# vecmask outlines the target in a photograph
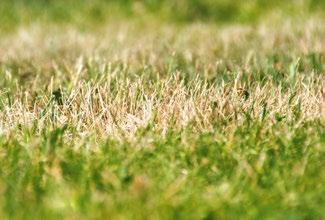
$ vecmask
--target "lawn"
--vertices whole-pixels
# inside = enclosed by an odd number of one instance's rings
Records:
[[[325,9],[323,1],[276,1],[250,0],[244,1],[170,1],[104,1],[74,0],[68,1],[22,0],[10,1],[5,0],[0,3],[0,75],[0,219],[264,219],[325,219]]]

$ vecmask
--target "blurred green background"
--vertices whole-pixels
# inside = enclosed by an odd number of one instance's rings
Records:
[[[272,0],[274,1],[266,0],[141,0],[137,1],[133,0],[0,0],[0,18],[1,30],[11,30],[18,26],[38,22],[48,22],[72,24],[82,27],[99,25],[108,21],[124,19],[141,19],[145,20],[154,19],[170,22],[194,22],[199,21],[203,22],[234,23],[240,23],[255,22],[266,15],[272,13],[278,13],[287,16],[298,16],[324,12],[325,4],[323,0]]]

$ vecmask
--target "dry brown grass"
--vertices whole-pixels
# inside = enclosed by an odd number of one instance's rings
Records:
[[[300,120],[323,118],[325,110],[324,91],[324,73],[315,73],[305,57],[310,53],[321,54],[321,62],[324,61],[325,41],[325,27],[321,20],[315,18],[297,24],[289,21],[283,24],[271,25],[268,21],[255,26],[242,26],[220,27],[203,24],[198,24],[181,27],[164,25],[153,31],[151,26],[142,27],[138,24],[111,25],[98,34],[83,32],[70,28],[65,29],[54,27],[47,31],[37,25],[21,29],[12,35],[1,38],[0,46],[0,60],[5,87],[1,88],[1,102],[5,103],[3,109],[0,113],[1,131],[6,133],[20,124],[31,126],[36,123],[38,128],[51,124],[63,125],[68,124],[81,134],[118,135],[125,134],[129,135],[151,123],[155,130],[165,133],[168,128],[181,129],[191,124],[193,130],[211,130],[216,123],[236,126],[248,118],[273,121],[282,116],[287,120],[292,120],[297,107],[301,113]],[[268,65],[266,58],[276,54],[283,55],[269,67],[279,72],[285,84],[267,75],[263,81],[258,79],[259,72]],[[58,88],[62,89],[63,106],[50,95]],[[293,66],[294,76],[290,75],[290,65]],[[8,105],[8,94],[12,95],[10,105]],[[298,70],[299,64],[304,70]]]

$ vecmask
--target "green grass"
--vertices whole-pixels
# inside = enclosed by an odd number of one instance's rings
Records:
[[[316,120],[293,126],[280,122],[271,126],[259,121],[240,125],[228,132],[216,127],[214,131],[195,134],[189,129],[176,132],[171,129],[164,138],[149,129],[139,130],[133,143],[124,140],[118,141],[110,138],[97,142],[90,139],[80,141],[76,133],[68,142],[63,135],[67,127],[43,130],[41,135],[35,135],[31,130],[20,128],[25,136],[23,140],[13,137],[1,137],[1,169],[2,185],[6,186],[1,201],[8,216],[34,219],[45,217],[49,218],[76,217],[103,218],[107,217],[133,219],[154,218],[169,219],[235,219],[239,218],[260,219],[323,219],[324,190],[321,167],[324,167],[324,128],[320,122]]]
[[[82,29],[93,29],[107,22],[114,21],[120,19],[159,20],[180,23],[195,22],[200,21],[222,23],[247,23],[256,22],[270,13],[276,12],[288,17],[298,17],[315,13],[319,13],[324,14],[325,6],[324,2],[320,0],[303,0],[298,2],[294,0],[283,1],[279,0],[268,1],[266,0],[248,0],[244,1],[238,0],[220,0],[216,1],[210,0],[180,0],[176,1],[170,0],[142,0],[138,1],[128,0],[71,0],[67,1],[63,0],[4,0],[0,2],[0,21],[3,32],[10,31],[22,25],[32,24],[36,22],[45,23],[57,23],[61,25],[72,24]]]
[[[1,1],[0,8],[4,13],[0,20],[3,25],[0,32],[0,219],[267,219],[324,219],[325,169],[325,55],[325,25],[321,2],[314,1],[288,2],[250,1],[234,3],[227,1],[177,1],[143,1],[135,3],[131,1],[17,1]]]

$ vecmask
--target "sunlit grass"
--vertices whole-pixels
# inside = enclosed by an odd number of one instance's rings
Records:
[[[180,23],[156,19],[147,21],[123,19],[100,24],[100,29],[81,29],[73,22],[40,21],[17,25],[10,33],[0,34],[0,219],[242,219],[324,219],[324,161],[325,132],[324,125],[325,105],[324,74],[325,28],[322,16],[318,14],[301,19],[292,17],[285,19],[281,15],[271,14],[254,23],[236,24],[203,23],[200,19],[193,23]]]

